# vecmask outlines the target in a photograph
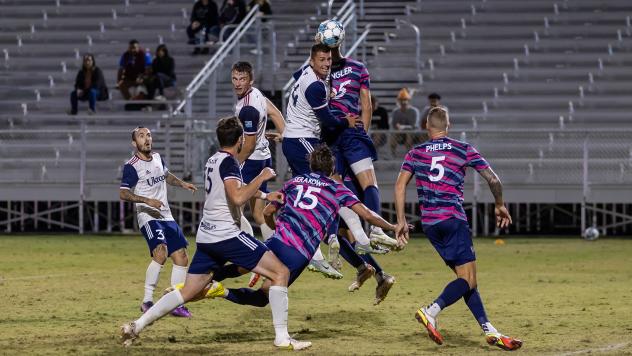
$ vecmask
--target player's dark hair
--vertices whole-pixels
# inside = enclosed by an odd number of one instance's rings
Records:
[[[314,58],[315,57],[317,53],[321,52],[325,53],[329,53],[331,52],[331,48],[328,46],[324,44],[319,43],[314,45],[311,48],[311,55],[310,53],[311,58]]]
[[[216,132],[220,148],[221,147],[231,147],[235,145],[239,141],[243,134],[243,128],[241,123],[237,117],[231,116],[219,120],[217,125]]]
[[[241,73],[247,73],[249,76],[250,80],[254,80],[254,71],[252,66],[249,62],[245,61],[238,61],[232,65],[231,71],[235,71]]]
[[[310,169],[314,172],[320,172],[328,176],[332,174],[334,170],[334,157],[332,151],[325,145],[320,145],[314,149],[309,156]]]
[[[438,93],[434,93],[434,92],[428,95],[428,99],[435,99],[440,100],[441,98],[441,97]]]
[[[136,134],[140,129],[147,128],[147,127],[142,126],[138,126],[132,130],[131,135],[132,141],[135,141]]]
[[[138,40],[134,39],[133,39],[129,41],[129,46],[132,46],[136,44],[139,44]]]

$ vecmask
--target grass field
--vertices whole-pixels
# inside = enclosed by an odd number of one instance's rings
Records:
[[[0,241],[0,300],[0,354],[123,354],[155,354],[167,352],[182,354],[256,354],[274,352],[270,309],[235,305],[223,300],[209,300],[189,305],[194,317],[189,320],[166,317],[145,330],[138,344],[126,352],[118,343],[118,325],[137,317],[148,256],[145,243],[140,236],[1,236]],[[508,238],[505,246],[495,246],[492,239],[476,239],[479,273],[479,287],[491,320],[502,332],[522,338],[526,344],[518,353],[531,355],[632,354],[632,240],[603,240],[588,242],[575,239],[528,239]],[[346,288],[354,275],[352,269],[345,265],[343,281],[328,280],[306,271],[290,289],[290,333],[315,344],[306,354],[386,355],[426,354],[469,355],[503,351],[487,346],[476,323],[464,304],[459,302],[442,313],[439,325],[447,342],[442,346],[433,345],[412,316],[418,304],[431,302],[453,276],[424,239],[415,239],[405,251],[378,258],[388,272],[396,276],[398,281],[385,301],[377,308],[372,305],[375,283],[371,280],[358,292],[350,295]],[[167,286],[171,268],[169,262],[163,270],[159,290]],[[244,277],[225,283],[229,286],[244,286],[248,280]]]

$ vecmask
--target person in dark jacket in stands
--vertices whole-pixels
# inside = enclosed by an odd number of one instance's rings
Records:
[[[249,3],[248,7],[248,11],[254,7],[255,5],[259,5],[259,7],[258,11],[260,16],[265,16],[272,15],[272,9],[270,4],[268,0],[253,0]],[[265,17],[262,21],[262,23],[266,21]]]
[[[162,44],[156,48],[156,55],[152,63],[152,76],[149,87],[149,97],[159,100],[165,100],[164,89],[166,88],[175,86],[176,79],[175,68],[175,60],[170,56],[166,45]],[[153,97],[157,88],[159,95],[155,97]]]
[[[217,27],[219,25],[218,20],[218,8],[216,4],[213,0],[199,0],[194,4],[191,16],[191,22],[187,29],[187,33],[189,40],[188,44],[200,44],[200,41],[196,37],[199,31],[204,30],[204,42],[210,45],[209,38],[209,34],[211,34],[213,28]],[[200,47],[195,47],[193,54],[208,54],[208,48],[200,49]]]
[[[125,100],[134,99],[142,99],[146,93],[146,84],[145,82],[149,75],[151,70],[151,56],[141,49],[138,41],[133,39],[129,43],[129,48],[121,57],[119,63],[119,68],[117,76],[117,86]]]
[[[229,25],[238,25],[244,19],[247,14],[246,4],[245,4],[244,0],[224,0],[219,12],[219,25],[212,29],[212,32],[218,39],[222,29]],[[231,34],[234,30],[234,28],[230,28],[225,31],[224,38],[221,40],[226,40]]]
[[[74,88],[70,95],[71,107],[70,114],[76,115],[78,110],[78,101],[89,101],[89,114],[94,114],[96,111],[96,102],[107,100],[109,96],[103,73],[96,65],[94,57],[92,54],[87,54],[83,56],[83,64],[76,77]]]
[[[379,101],[377,97],[371,94],[372,114],[371,125],[371,129],[378,130],[389,130],[389,115],[387,110],[383,107],[379,105]],[[381,146],[385,143],[387,138],[386,134],[382,133],[371,133],[371,137],[376,147]]]

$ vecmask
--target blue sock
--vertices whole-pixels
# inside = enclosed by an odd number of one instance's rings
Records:
[[[374,258],[369,254],[363,254],[365,255],[361,255],[361,258],[376,269],[375,270],[376,275],[380,275],[382,272],[382,270],[380,266]]]
[[[244,305],[250,305],[260,307],[265,307],[269,302],[267,295],[261,289],[255,290],[248,288],[242,288],[238,289],[228,289],[229,292],[226,299],[234,303]]]
[[[448,284],[445,288],[441,294],[435,301],[439,306],[443,309],[449,306],[457,301],[465,295],[470,289],[469,285],[465,279],[461,278],[458,278]]]
[[[339,235],[338,239],[340,244],[340,255],[350,264],[356,269],[365,264],[363,260],[355,251],[354,246],[345,238]]]
[[[381,216],[381,204],[380,195],[379,191],[377,187],[372,185],[367,187],[364,191],[364,195],[363,202],[370,210]]]
[[[463,295],[463,298],[468,307],[478,322],[482,325],[489,322],[486,313],[483,303],[477,288],[473,288]]]
[[[238,277],[242,275],[238,270],[239,266],[234,264],[230,264],[222,266],[219,270],[218,270],[213,273],[213,280],[220,282],[228,278],[234,278]]]
[[[337,216],[330,226],[327,232],[327,235],[324,240],[327,244],[328,242],[330,234],[331,235],[337,235],[338,233],[339,226],[340,222],[340,218],[341,217]]]

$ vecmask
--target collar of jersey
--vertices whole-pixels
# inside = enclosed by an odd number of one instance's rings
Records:
[[[153,159],[153,153],[152,151],[151,158],[148,160],[146,160],[142,158],[136,154],[134,155],[140,160],[146,162],[151,162]]]
[[[240,100],[247,96],[248,95],[252,92],[253,88],[251,87],[243,96],[239,97],[238,96],[238,100]]]
[[[229,156],[233,156],[233,154],[227,151],[223,150],[219,150],[219,152],[225,153],[231,155]]]

